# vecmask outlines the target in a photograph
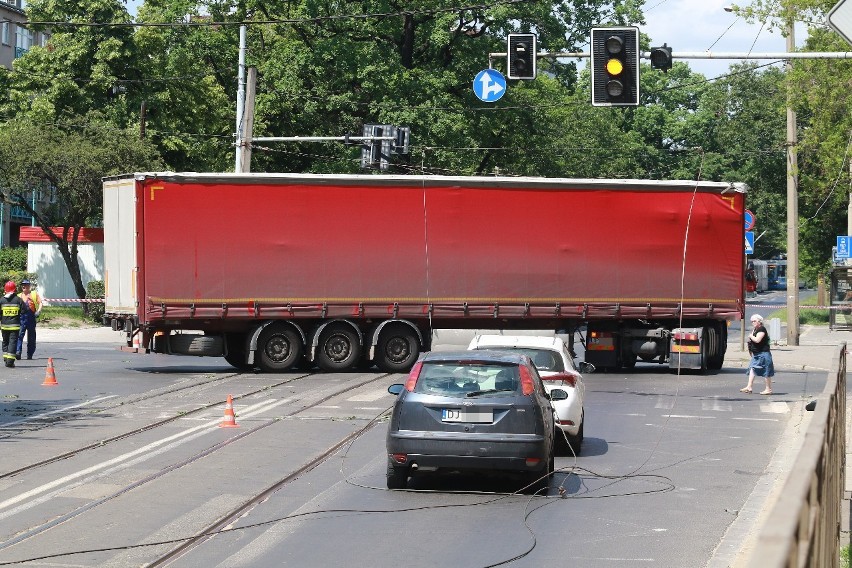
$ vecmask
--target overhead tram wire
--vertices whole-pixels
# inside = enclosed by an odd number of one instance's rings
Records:
[[[429,9],[401,10],[390,12],[384,12],[353,14],[346,14],[300,18],[293,18],[258,20],[219,21],[154,22],[80,22],[58,21],[27,21],[27,25],[45,26],[53,28],[66,27],[96,28],[101,27],[154,27],[167,28],[200,27],[246,26],[319,23],[346,20],[379,19],[402,16],[432,15],[474,10],[486,10],[494,7],[530,3],[536,0],[496,0],[489,3]]]

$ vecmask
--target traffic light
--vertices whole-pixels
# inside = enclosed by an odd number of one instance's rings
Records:
[[[662,47],[652,47],[650,53],[650,59],[652,68],[661,70],[665,72],[672,68],[672,48],[668,47],[665,42]]]
[[[591,72],[592,102],[593,106],[637,106],[639,102],[639,30],[635,27],[591,28]]]
[[[508,34],[507,40],[508,66],[507,78],[528,80],[535,79],[536,75],[537,36],[534,34]]]

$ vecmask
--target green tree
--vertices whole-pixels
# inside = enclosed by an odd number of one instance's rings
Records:
[[[162,165],[156,150],[150,141],[139,139],[138,131],[117,129],[105,123],[96,115],[90,115],[77,120],[90,126],[80,129],[63,129],[51,123],[39,123],[24,118],[10,121],[0,127],[0,200],[20,206],[35,218],[37,223],[57,245],[80,298],[86,297],[86,290],[82,282],[78,258],[78,240],[80,228],[100,222],[102,214],[102,177],[133,171],[160,170]],[[32,190],[49,191],[51,196],[50,203],[46,208],[34,210],[29,200]],[[50,227],[62,227],[62,235],[55,235]]]

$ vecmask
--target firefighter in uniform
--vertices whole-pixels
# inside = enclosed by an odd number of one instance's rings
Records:
[[[21,324],[16,346],[16,359],[20,360],[22,356],[22,352],[24,336],[27,335],[27,359],[32,359],[36,348],[36,323],[42,307],[40,295],[34,290],[31,290],[31,282],[28,278],[21,281],[21,292],[19,296],[24,303],[26,308],[21,314]]]
[[[25,307],[24,303],[16,294],[17,287],[14,281],[8,281],[3,288],[5,293],[0,300],[0,331],[2,334],[2,341],[3,359],[6,367],[15,367],[17,340],[21,322],[21,314]]]

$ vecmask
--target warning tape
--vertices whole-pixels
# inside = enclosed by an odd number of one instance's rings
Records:
[[[852,304],[844,305],[823,306],[819,305],[804,305],[800,304],[798,309],[817,309],[840,310],[852,310]],[[777,308],[786,307],[787,303],[761,303],[757,304],[753,303],[747,303],[745,307],[760,307]]]
[[[103,303],[105,300],[102,298],[98,299],[78,298],[64,298],[60,299],[50,298],[42,298],[42,301],[48,303]]]

